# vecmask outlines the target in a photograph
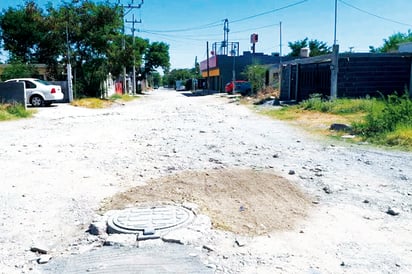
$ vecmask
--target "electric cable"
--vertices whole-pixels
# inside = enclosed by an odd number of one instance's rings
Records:
[[[281,10],[289,8],[302,4],[306,2],[308,2],[308,0],[301,0],[303,1],[296,2],[283,7],[271,10],[254,15],[239,19],[230,21],[232,24],[235,23],[244,21],[255,18],[261,16],[276,12]]]
[[[185,32],[189,31],[205,29],[209,28],[220,27],[222,23],[225,20],[220,20],[208,24],[195,27],[187,28],[183,29],[165,30],[145,30],[147,31],[159,33],[174,32]],[[264,12],[250,16],[234,20],[235,21],[230,21],[231,24],[248,20],[261,16],[276,12],[282,10],[290,8],[304,3],[310,1],[308,0],[303,0],[298,2],[297,2],[284,6],[280,8],[274,9]]]
[[[357,7],[351,4],[350,4],[343,0],[339,0],[339,2],[349,7],[359,11],[361,12],[377,18],[390,22],[406,26],[412,27],[412,25],[410,24],[405,23],[401,22],[388,18],[375,14],[372,13],[363,9]]]

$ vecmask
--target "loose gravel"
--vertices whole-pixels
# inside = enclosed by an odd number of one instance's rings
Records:
[[[202,255],[207,264],[214,265],[216,273],[408,273],[412,267],[412,153],[372,148],[366,145],[327,140],[312,136],[283,122],[260,116],[250,109],[220,95],[188,96],[170,90],[158,90],[132,102],[100,110],[78,108],[68,105],[58,105],[40,109],[33,119],[0,123],[0,160],[2,168],[0,202],[0,273],[33,273],[41,271],[39,265],[55,258],[81,253],[96,247],[97,239],[85,232],[94,218],[102,200],[133,187],[144,185],[148,181],[185,171],[243,168],[273,172],[296,183],[311,197],[316,208],[292,230],[272,232],[267,235],[237,239],[233,233],[216,230],[210,232],[207,251]]]

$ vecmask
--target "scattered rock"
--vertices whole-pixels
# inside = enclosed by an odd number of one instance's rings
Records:
[[[293,170],[289,170],[288,174],[290,175],[294,175],[295,173],[295,171]]]
[[[389,207],[387,211],[385,212],[388,214],[392,216],[396,216],[400,214],[400,213],[397,209]]]
[[[138,235],[132,234],[112,234],[108,236],[103,244],[105,246],[116,246],[120,247],[127,246],[134,246],[138,245],[137,236]]]
[[[366,204],[370,203],[368,199],[367,201],[366,199],[362,202]]]
[[[349,126],[349,125],[337,123],[333,123],[330,127],[329,129],[335,131],[351,132],[352,131],[352,127]]]
[[[203,247],[202,248],[208,251],[214,251],[215,249],[215,248],[209,245],[203,245]]]
[[[48,249],[46,247],[42,246],[41,246],[35,245],[37,246],[32,246],[30,249],[30,251],[35,252],[41,254],[46,254],[48,253]]]
[[[161,237],[164,242],[175,243],[186,245],[195,243],[204,237],[203,233],[199,231],[195,231],[187,228],[182,228],[180,229],[172,230],[166,234]]]
[[[89,225],[88,230],[85,232],[91,233],[89,234],[97,236],[100,235],[104,235],[106,232],[107,228],[107,224],[106,220],[97,220]]]
[[[244,238],[240,237],[236,237],[235,243],[240,247],[242,247],[246,245],[246,242]]]
[[[325,188],[324,186],[322,190],[327,194],[331,194],[332,193],[331,189],[327,186],[325,186]]]
[[[52,258],[52,256],[48,255],[44,255],[40,256],[37,260],[37,263],[40,264],[45,264],[49,262]]]

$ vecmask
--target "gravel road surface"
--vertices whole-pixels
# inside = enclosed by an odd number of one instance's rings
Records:
[[[230,233],[213,231],[213,250],[203,255],[203,259],[214,265],[217,273],[412,273],[412,154],[373,148],[363,144],[351,144],[314,137],[283,122],[269,119],[221,95],[193,96],[169,90],[156,90],[135,101],[99,110],[79,108],[63,104],[39,109],[34,118],[0,123],[0,160],[1,166],[0,221],[0,273],[42,273],[37,261],[43,248],[53,259],[87,251],[89,247],[85,242],[85,231],[95,216],[103,199],[151,180],[185,171],[243,168],[273,172],[294,182],[313,200],[314,209],[290,231],[276,231],[267,235],[246,238],[244,245],[233,244]]]

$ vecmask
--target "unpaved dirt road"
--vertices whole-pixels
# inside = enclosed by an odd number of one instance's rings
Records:
[[[269,232],[250,225],[250,232],[244,246],[239,246],[227,240],[230,234],[214,231],[214,250],[208,255],[215,264],[217,273],[412,273],[412,153],[388,151],[316,138],[284,123],[266,118],[243,106],[232,103],[226,98],[217,95],[201,96],[185,96],[174,91],[158,90],[132,102],[102,110],[83,109],[65,105],[40,109],[33,119],[0,123],[0,187],[0,273],[33,273],[37,271],[37,254],[31,251],[31,247],[45,247],[53,257],[64,256],[82,249],[78,239],[83,239],[88,226],[101,208],[130,203],[127,199],[118,199],[117,194],[148,183],[164,180],[166,175],[180,183],[188,181],[187,174],[194,174],[203,180],[210,171],[223,172],[222,177],[237,174],[250,177],[254,186],[266,190],[267,185],[258,183],[264,177],[252,174],[260,172],[280,177],[299,195],[289,195],[289,201],[295,197],[307,202],[295,208],[282,206],[284,202],[263,203],[254,214],[282,215],[284,222],[293,218],[294,222]],[[156,198],[168,199],[167,194],[158,186]],[[218,176],[209,184],[219,186]],[[249,205],[244,211],[247,215],[254,205]],[[221,212],[233,210],[222,205]],[[387,213],[389,207],[396,216]],[[249,186],[243,182],[238,187]]]

